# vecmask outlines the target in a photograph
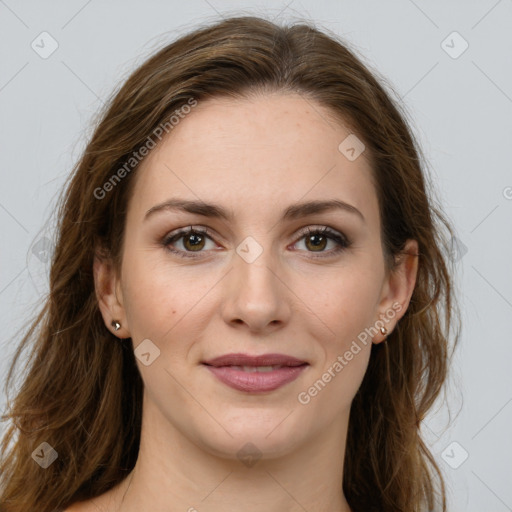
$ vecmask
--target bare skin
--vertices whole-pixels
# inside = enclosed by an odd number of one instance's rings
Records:
[[[351,131],[333,120],[322,106],[295,94],[278,93],[240,100],[214,99],[199,104],[143,162],[129,207],[121,272],[117,275],[107,261],[95,260],[95,283],[101,311],[108,329],[115,318],[123,327],[114,333],[135,348],[148,338],[161,352],[148,367],[137,360],[145,387],[140,452],[135,468],[123,482],[102,496],[74,505],[66,512],[169,512],[180,511],[221,512],[243,508],[244,512],[299,512],[351,512],[341,486],[350,405],[366,371],[372,343],[381,343],[386,337],[375,331],[341,370],[333,373],[333,364],[348,351],[360,333],[386,316],[385,328],[391,332],[408,307],[417,276],[417,242],[410,240],[396,272],[387,270],[381,244],[378,202],[365,152],[352,162],[337,148]],[[201,362],[233,351],[254,354],[283,353],[306,361],[309,365],[297,379],[273,391],[258,394],[235,390],[223,384]],[[235,215],[228,220],[164,208],[145,217],[147,210],[172,198],[217,203]],[[359,210],[335,209],[287,220],[281,218],[287,206],[308,201],[333,199],[345,202]],[[184,235],[165,246],[165,236],[190,226],[208,228],[208,235]],[[309,235],[302,230],[327,227],[351,241],[347,248],[323,234]],[[237,454],[249,442],[257,448],[258,461],[251,466]],[[262,251],[254,261],[248,262],[235,249],[250,236],[249,252]],[[331,380],[313,396],[306,392],[331,367]],[[171,246],[186,257],[169,252]],[[310,396],[306,404],[297,397]]]

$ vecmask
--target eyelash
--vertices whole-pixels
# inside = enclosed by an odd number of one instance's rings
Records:
[[[299,232],[300,237],[297,242],[306,236],[316,234],[324,236],[331,240],[335,241],[339,246],[335,249],[327,252],[327,255],[318,255],[311,251],[306,251],[312,253],[314,258],[328,258],[339,254],[349,247],[352,243],[345,236],[337,232],[326,226],[319,228],[307,227]],[[195,234],[208,237],[213,240],[213,235],[208,229],[202,228],[194,228],[191,226],[188,228],[182,229],[175,233],[167,235],[162,241],[162,245],[170,252],[182,258],[198,258],[200,253],[205,251],[197,251],[197,255],[192,253],[192,251],[187,251],[177,250],[170,247],[171,243],[175,242],[186,235]]]

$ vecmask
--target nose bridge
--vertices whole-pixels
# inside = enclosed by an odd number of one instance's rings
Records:
[[[279,259],[272,251],[271,237],[256,237],[248,236],[236,248],[236,253],[233,259],[233,269],[230,273],[230,290],[226,302],[225,312],[228,316],[226,321],[241,320],[252,329],[260,329],[277,321],[285,321],[289,313],[286,297],[286,289],[279,275]]]
[[[278,258],[272,252],[271,236],[259,236],[257,240],[254,236],[247,236],[236,248],[236,257],[234,257],[235,273],[242,284],[241,291],[245,290],[253,294],[257,294],[261,293],[273,295],[280,292],[276,287],[276,262]]]

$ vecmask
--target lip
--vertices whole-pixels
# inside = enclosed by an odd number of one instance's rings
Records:
[[[247,354],[237,353],[223,355],[203,362],[203,364],[216,367],[227,366],[271,366],[275,365],[290,366],[299,366],[307,363],[307,362],[288,355],[271,353],[254,356]]]
[[[258,356],[252,356],[245,354],[227,354],[202,363],[215,377],[228,386],[240,391],[253,393],[273,391],[296,379],[310,364],[294,357],[282,354],[266,354]],[[244,366],[250,367],[263,366],[277,366],[281,366],[270,371],[246,371],[240,368]]]

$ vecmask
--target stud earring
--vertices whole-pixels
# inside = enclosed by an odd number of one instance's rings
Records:
[[[119,321],[115,320],[114,319],[111,323],[111,324],[115,331],[118,331],[121,327],[121,325]]]
[[[388,333],[387,329],[384,327],[380,327],[380,331],[382,335],[386,336]]]

